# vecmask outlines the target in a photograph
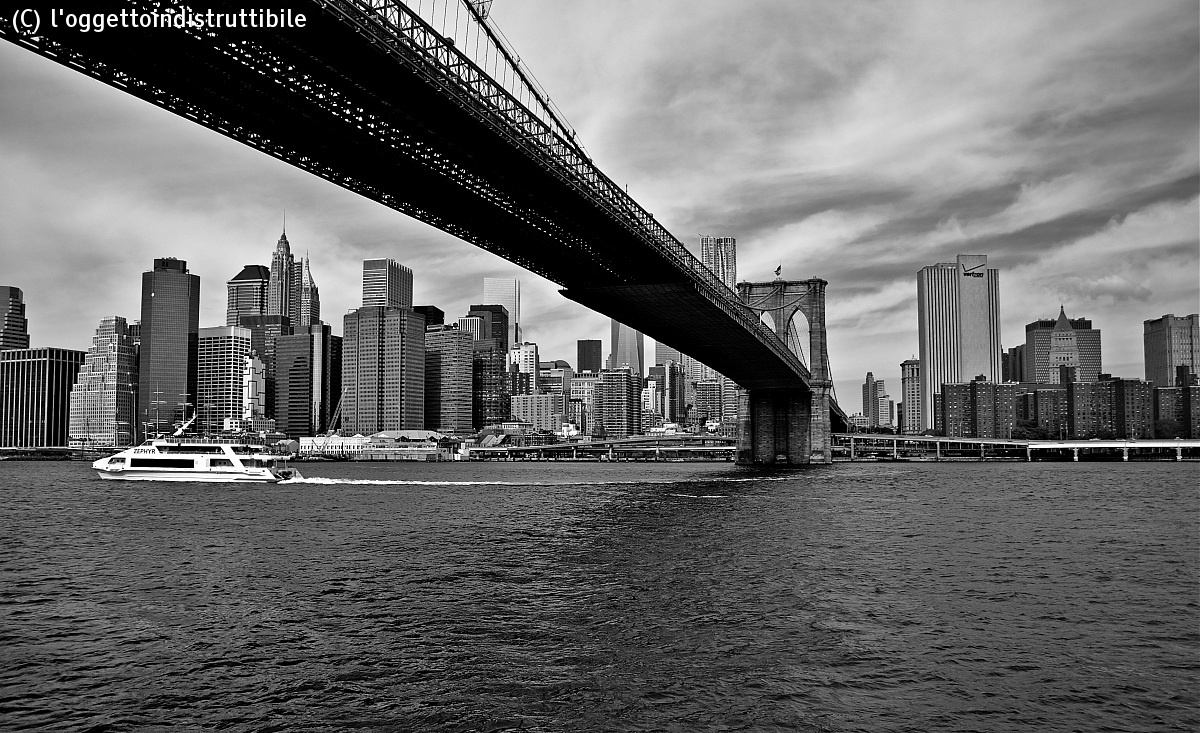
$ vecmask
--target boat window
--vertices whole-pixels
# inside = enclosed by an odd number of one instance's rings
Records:
[[[125,462],[125,457],[121,456],[122,457],[113,457],[109,459],[108,464],[111,465],[123,465]]]
[[[226,458],[212,458],[209,462],[210,467],[217,468],[231,468],[235,466],[232,461]]]
[[[194,469],[194,463],[192,459],[174,458],[162,458],[135,456],[130,459],[130,468],[179,468]]]

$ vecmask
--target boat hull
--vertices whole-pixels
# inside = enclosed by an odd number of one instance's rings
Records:
[[[238,473],[220,474],[209,472],[199,472],[135,471],[131,470],[111,471],[96,469],[97,476],[103,480],[196,482],[245,483],[277,483],[285,478],[271,474],[263,475],[258,474],[252,475]]]

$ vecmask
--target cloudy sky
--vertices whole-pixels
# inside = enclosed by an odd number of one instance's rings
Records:
[[[843,407],[858,410],[861,379],[871,370],[898,400],[900,362],[917,353],[915,272],[963,253],[984,253],[999,271],[1003,346],[1022,344],[1026,322],[1056,316],[1060,304],[1102,330],[1104,369],[1123,376],[1143,377],[1142,320],[1200,310],[1200,19],[1194,2],[772,2],[495,0],[491,16],[578,132],[596,163],[696,252],[699,233],[737,237],[739,279],[768,280],[779,263],[786,278],[826,278],[831,360]],[[437,231],[8,43],[0,43],[0,283],[24,289],[33,345],[84,349],[103,315],[138,318],[140,275],[155,257],[176,256],[202,277],[202,326],[224,324],[225,282],[248,263],[268,263],[285,211],[293,250],[310,255],[326,318],[340,334],[341,314],[359,304],[361,259],[391,256],[415,270],[415,301],[437,305],[453,318],[481,299],[483,276],[521,278],[524,332],[545,358],[575,360],[575,339],[602,338],[608,351],[608,320],[561,298],[554,285]]]

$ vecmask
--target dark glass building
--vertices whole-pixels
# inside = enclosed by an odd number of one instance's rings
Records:
[[[227,284],[227,326],[242,326],[240,319],[244,316],[261,316],[267,314],[268,300],[268,288],[271,270],[263,265],[254,265],[248,264],[231,280]]]
[[[577,340],[577,367],[579,372],[588,371],[598,373],[602,367],[602,344],[600,340]]]
[[[70,394],[85,357],[84,352],[57,348],[33,348],[29,349],[8,349],[0,351],[0,447],[39,447],[68,445],[70,417]]]
[[[25,316],[25,306],[21,289],[9,286],[0,286],[0,350],[11,349],[25,349],[29,347],[29,337],[27,329],[27,320]]]
[[[189,273],[185,261],[172,258],[155,258],[153,270],[143,273],[140,329],[138,431],[141,436],[170,431],[174,423],[184,421],[193,414],[197,384],[200,277]]]
[[[293,439],[305,436],[314,436],[327,431],[341,393],[342,338],[331,334],[331,327],[325,323],[307,327],[292,335],[279,337],[276,342],[275,358],[277,365],[275,384],[276,429]]]

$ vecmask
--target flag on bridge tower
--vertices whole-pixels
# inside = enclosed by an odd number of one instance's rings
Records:
[[[775,270],[775,274],[778,278],[781,274],[781,270],[782,268],[781,263]]]

